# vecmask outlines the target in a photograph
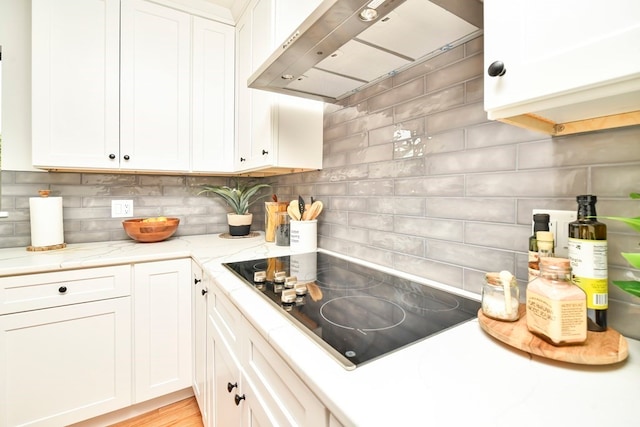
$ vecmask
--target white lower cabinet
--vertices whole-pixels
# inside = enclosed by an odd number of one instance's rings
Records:
[[[208,425],[208,407],[206,403],[207,387],[206,369],[207,365],[207,308],[208,276],[204,275],[201,267],[197,263],[192,262],[192,323],[193,375],[193,391],[200,410],[204,426]]]
[[[0,279],[0,290],[4,302],[10,296],[17,301],[22,293],[30,303],[29,310],[20,309],[0,316],[0,427],[29,426],[63,426],[86,419],[130,405],[132,400],[131,327],[131,307],[129,266],[8,277]],[[104,294],[112,294],[115,287],[122,296],[105,298]],[[41,306],[33,292],[34,288],[42,292]],[[98,281],[88,277],[93,271]],[[83,277],[88,287],[83,289]]]
[[[255,328],[243,317],[241,313],[221,291],[214,280],[210,280],[208,284],[207,300],[206,349],[206,412],[208,416],[208,427],[251,426],[327,426],[329,421],[329,413],[322,403],[300,379]]]
[[[181,259],[134,264],[134,368],[135,372],[134,397],[135,404],[144,401],[192,386],[191,315],[191,260],[187,258]]]

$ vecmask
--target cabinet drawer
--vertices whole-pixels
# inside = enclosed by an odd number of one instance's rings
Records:
[[[246,333],[246,349],[243,353],[242,365],[255,390],[255,397],[261,400],[264,407],[268,407],[278,426],[326,426],[328,422],[328,412],[321,402],[262,336],[247,322],[245,327]]]
[[[231,351],[236,354],[240,354],[240,336],[242,329],[242,316],[240,312],[228,299],[217,286],[216,282],[212,278],[207,295],[207,316],[212,323],[217,327],[221,337],[227,344]]]
[[[0,278],[0,314],[4,314],[72,304],[130,295],[131,287],[131,267],[127,265],[106,267],[15,276],[4,277]]]

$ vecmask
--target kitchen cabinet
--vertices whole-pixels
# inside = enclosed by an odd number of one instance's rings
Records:
[[[137,170],[189,171],[189,153],[190,129],[190,84],[191,16],[187,13],[143,0],[122,0],[121,57],[121,135],[120,146],[123,161],[120,168]]]
[[[130,405],[132,397],[130,266],[111,267],[0,278],[0,288],[3,304],[0,321],[0,385],[2,396],[0,400],[0,426],[5,427],[20,425],[66,425]]]
[[[207,389],[206,377],[207,369],[207,296],[209,285],[209,280],[208,276],[204,274],[202,269],[196,262],[192,261],[191,271],[192,275],[192,340],[193,362],[193,377],[192,381],[194,394],[200,410],[204,425],[208,426],[208,407],[206,403]]]
[[[193,88],[192,93],[192,118],[191,125],[192,133],[191,170],[195,172],[229,172],[233,171],[234,141],[235,67],[235,30],[232,26],[193,16],[192,21],[193,26],[192,67]]]
[[[322,102],[307,100],[247,88],[247,80],[251,75],[275,49],[280,40],[275,39],[283,34],[281,28],[292,28],[303,20],[305,16],[295,16],[295,10],[305,14],[309,6],[294,8],[285,13],[287,3],[281,3],[276,0],[252,0],[236,24],[236,73],[237,77],[236,112],[236,130],[235,169],[240,172],[261,171],[266,174],[285,170],[294,171],[322,169],[322,124],[323,106]]]
[[[120,0],[60,0],[53,2],[49,0],[32,0],[32,163],[37,167],[81,168],[86,169],[111,169],[119,167],[119,64]]]
[[[134,321],[133,328],[135,379],[135,403],[141,402],[192,386],[191,317],[191,262],[189,258],[135,264],[133,277],[135,285],[133,293]]]
[[[584,6],[583,2],[576,0],[558,2],[547,0],[533,2],[522,0],[484,0],[485,67],[488,74],[484,79],[485,108],[490,119],[498,120],[555,135],[559,135],[636,124],[640,124],[640,4],[633,0],[617,0]]]
[[[324,406],[269,344],[223,293],[215,281],[211,279],[207,294],[207,347],[206,351],[207,363],[207,396],[209,420],[209,426],[245,426],[268,425],[291,426],[295,425],[316,426],[325,426],[328,422],[328,412]]]
[[[34,166],[46,169],[60,169],[177,172],[212,172],[229,171],[233,160],[234,128],[234,28],[229,25],[145,0],[63,0],[56,2],[33,0],[32,38],[33,74],[32,158]]]

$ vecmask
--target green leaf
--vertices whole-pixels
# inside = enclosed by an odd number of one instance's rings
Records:
[[[623,222],[630,226],[631,227],[636,231],[640,232],[640,217],[631,218],[621,217],[610,217],[598,216],[598,218],[600,218],[618,221]]]
[[[637,193],[633,192],[631,193],[630,194],[630,198],[633,199],[640,199],[640,193]]]
[[[621,254],[627,261],[630,265],[637,269],[640,269],[640,253],[621,253]]]
[[[638,297],[640,297],[640,282],[636,281],[613,281],[614,284],[619,287],[624,291]]]

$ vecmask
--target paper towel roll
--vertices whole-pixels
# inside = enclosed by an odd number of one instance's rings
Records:
[[[63,221],[63,209],[61,197],[33,197],[29,199],[30,207],[31,235],[32,247],[43,247],[64,244]]]

